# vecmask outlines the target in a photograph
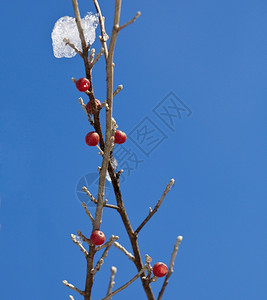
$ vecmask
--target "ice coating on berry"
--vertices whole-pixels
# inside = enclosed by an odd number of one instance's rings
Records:
[[[77,53],[73,48],[66,44],[67,40],[75,46],[78,50],[82,51],[80,39],[76,23],[74,18],[67,16],[61,18],[56,22],[51,35],[54,55],[55,57],[60,58],[64,57],[69,58],[74,57]],[[92,44],[95,40],[95,31],[98,24],[98,14],[92,14],[90,11],[81,21],[84,31],[85,39],[87,44]]]

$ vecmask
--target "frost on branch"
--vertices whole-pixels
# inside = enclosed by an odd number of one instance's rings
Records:
[[[71,44],[73,44],[78,50],[82,51],[81,43],[76,23],[74,18],[67,16],[61,18],[56,22],[51,36],[52,40],[54,56],[58,58],[66,57],[69,58],[74,57],[77,53],[72,47],[68,46],[64,40],[65,39],[69,40]],[[81,21],[84,32],[85,38],[87,44],[92,44],[95,40],[95,31],[98,24],[98,14],[93,15],[90,11]]]

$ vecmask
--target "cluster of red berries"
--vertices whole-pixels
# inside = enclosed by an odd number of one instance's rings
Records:
[[[90,131],[85,137],[85,141],[88,146],[96,146],[99,142],[100,138],[98,133],[94,131]],[[118,129],[115,133],[115,137],[114,142],[117,144],[121,144],[125,142],[127,138],[126,134],[123,132],[119,130]]]
[[[97,246],[102,245],[105,241],[105,236],[103,232],[99,230],[94,230],[96,231],[93,231],[90,237],[90,240],[92,244]],[[168,268],[165,263],[159,262],[153,266],[153,272],[154,276],[159,277],[163,277],[167,274],[168,270]]]

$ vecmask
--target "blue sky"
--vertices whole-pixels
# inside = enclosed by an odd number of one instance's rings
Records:
[[[184,236],[175,265],[175,270],[165,294],[165,299],[235,299],[266,299],[266,293],[266,198],[266,155],[267,151],[266,132],[266,55],[267,51],[266,24],[267,2],[258,0],[254,1],[172,1],[137,1],[123,1],[121,23],[133,17],[139,9],[143,14],[136,23],[120,33],[116,47],[115,62],[115,85],[123,84],[124,88],[114,101],[114,115],[121,129],[133,137],[123,145],[142,162],[134,164],[133,170],[126,172],[122,189],[125,205],[134,228],[138,226],[148,212],[148,207],[155,204],[170,179],[175,178],[176,182],[159,211],[140,234],[140,246],[143,257],[147,253],[153,258],[153,262],[162,261],[168,263],[177,234]],[[84,69],[80,58],[56,59],[53,55],[50,35],[55,22],[62,16],[73,16],[71,1],[28,1],[4,2],[1,12],[2,43],[0,61],[2,71],[0,113],[0,198],[0,299],[68,299],[70,291],[60,282],[65,279],[83,289],[85,274],[85,261],[77,246],[72,243],[69,235],[79,229],[87,235],[91,232],[90,223],[83,211],[76,193],[76,186],[85,176],[94,190],[94,176],[101,161],[96,150],[85,146],[84,137],[91,129],[76,99],[81,96],[71,81],[71,77],[84,77]],[[117,265],[116,288],[135,275],[135,267],[116,249],[112,249],[95,281],[93,299],[100,299],[107,287],[110,266]],[[145,122],[153,123],[162,142],[152,149],[141,150],[134,141],[134,129]],[[105,210],[102,228],[108,238],[111,234],[119,235],[121,244],[130,250],[130,246],[118,215],[113,211]],[[155,106],[163,108],[171,93],[175,103],[187,108],[181,114],[181,118],[174,117],[171,128],[155,114]],[[103,57],[94,70],[94,89],[98,99],[105,100],[105,83],[104,62]],[[140,283],[136,281],[129,289],[118,295],[113,299],[146,299]],[[113,1],[100,1],[109,34],[112,22]],[[94,9],[91,1],[80,0],[81,16]],[[164,280],[160,280],[152,286],[156,294]],[[107,189],[109,202],[114,204],[114,195]],[[93,45],[97,49],[101,48],[98,41]]]

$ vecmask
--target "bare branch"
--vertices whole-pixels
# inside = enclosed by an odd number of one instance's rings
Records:
[[[157,203],[153,210],[151,212],[151,209],[148,215],[145,219],[135,231],[135,235],[137,236],[137,235],[140,231],[151,218],[157,211],[160,206],[162,203],[165,197],[171,189],[171,188],[174,184],[175,180],[173,179],[171,179],[162,195],[160,199]]]
[[[91,68],[96,64],[104,52],[104,48],[101,48],[99,53],[95,56],[94,60],[91,62],[90,67]]]
[[[84,202],[82,202],[82,205],[85,210],[86,213],[90,219],[93,225],[94,220],[92,215],[88,209],[86,203]]]
[[[107,292],[107,297],[110,293],[111,294],[113,286],[114,286],[115,282],[114,280],[116,272],[117,272],[117,268],[113,266],[111,268],[111,275],[109,283],[108,291]]]
[[[95,7],[99,16],[99,21],[101,33],[100,41],[104,49],[104,53],[106,61],[107,61],[108,57],[108,50],[106,42],[108,38],[108,36],[106,32],[105,27],[104,20],[105,22],[104,16],[103,18],[102,13],[99,5],[97,0],[93,0]]]
[[[106,248],[101,257],[97,263],[95,268],[91,270],[91,273],[94,274],[98,271],[99,271],[101,267],[104,263],[104,259],[107,257],[108,253],[108,252],[110,248],[114,242],[114,241],[118,239],[118,238],[119,237],[111,235],[110,239],[108,243],[105,244],[107,244]]]
[[[122,30],[122,29],[131,24],[134,22],[135,22],[135,20],[141,16],[141,12],[139,11],[138,11],[133,19],[132,19],[123,25],[118,28],[118,31]]]
[[[84,296],[85,294],[85,292],[80,290],[73,285],[69,283],[65,280],[62,281],[64,285],[77,292],[81,295]]]
[[[79,241],[76,240],[76,236],[73,234],[71,234],[71,238],[74,243],[78,246],[85,256],[86,258],[88,254],[86,250]]]
[[[148,266],[146,264],[134,277],[122,286],[110,294],[100,300],[108,300],[112,298],[113,296],[121,291],[126,288],[138,278],[141,274],[147,270]]]
[[[173,268],[175,260],[179,247],[180,244],[183,238],[182,236],[178,236],[176,242],[174,246],[174,249],[172,255],[171,254],[171,259],[167,275],[166,276],[163,284],[158,296],[157,300],[161,300],[166,287],[168,283],[169,279],[173,272]]]
[[[120,244],[118,242],[114,242],[114,243],[113,245],[124,253],[130,260],[134,261],[135,259],[135,257],[129,252]]]
[[[96,204],[97,204],[98,201],[97,201],[85,186],[83,186],[82,189],[89,197],[92,202]]]
[[[95,50],[93,47],[90,52],[90,63],[92,63],[94,59],[95,55]]]
[[[100,250],[107,247],[111,245],[117,240],[120,238],[117,236],[112,235],[109,240],[109,241],[103,244],[104,245],[97,246],[95,250],[97,251],[101,251]]]
[[[123,89],[123,85],[119,85],[116,89],[113,94],[113,96],[115,96]]]
[[[84,34],[83,29],[81,23],[81,18],[78,6],[78,4],[77,0],[72,0],[73,7],[75,16],[75,19],[77,26],[82,47],[83,51],[83,55],[85,55],[87,51],[88,53],[87,45]]]
[[[88,244],[88,245],[93,247],[95,246],[91,243],[90,239],[86,238],[81,232],[80,230],[77,230],[77,233],[80,238],[82,238],[82,240]]]
[[[65,39],[64,37],[63,42],[65,42],[65,45],[67,45],[74,49],[76,53],[78,53],[82,58],[83,56],[82,52],[74,45],[75,44],[70,43],[70,40],[66,38]]]
[[[69,295],[70,300],[75,300],[73,296],[71,295]]]

